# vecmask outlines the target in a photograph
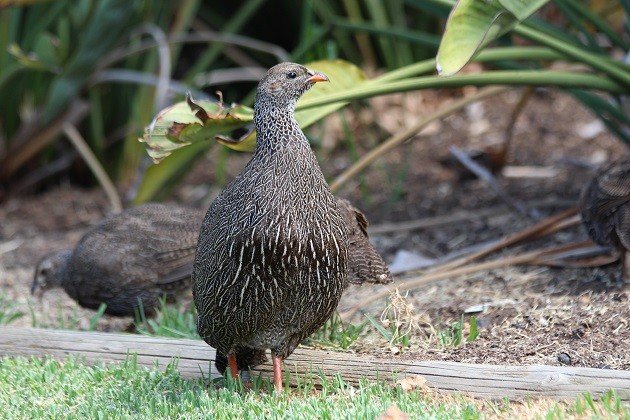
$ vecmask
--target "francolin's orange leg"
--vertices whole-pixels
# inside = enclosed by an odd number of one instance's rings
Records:
[[[228,354],[227,356],[230,373],[233,379],[237,380],[239,377],[239,373],[237,361],[235,354]]]
[[[283,360],[280,356],[272,355],[274,372],[274,386],[276,391],[282,392],[283,388],[282,367]]]

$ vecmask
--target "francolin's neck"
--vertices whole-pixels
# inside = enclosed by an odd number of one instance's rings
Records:
[[[254,121],[257,134],[257,150],[277,150],[288,145],[302,142],[308,146],[308,142],[301,129],[295,117],[295,103],[287,104],[278,104],[263,97],[257,97],[254,106]]]
[[[51,272],[50,286],[53,288],[58,287],[63,287],[67,280],[68,276],[68,266],[70,259],[72,255],[72,250],[65,250],[58,253],[53,257],[57,260],[56,261]]]

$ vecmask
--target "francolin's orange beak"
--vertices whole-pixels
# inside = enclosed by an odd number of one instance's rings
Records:
[[[325,74],[317,72],[307,79],[307,82],[313,83],[320,82],[325,82],[329,81],[328,77]]]

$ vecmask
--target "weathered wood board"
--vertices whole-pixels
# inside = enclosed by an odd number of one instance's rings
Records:
[[[286,361],[286,370],[290,372],[293,379],[301,378],[314,372],[331,378],[338,373],[349,384],[356,384],[360,379],[392,381],[415,375],[424,377],[428,386],[442,392],[457,392],[483,398],[509,398],[515,400],[529,397],[572,398],[588,391],[597,396],[610,389],[616,390],[624,400],[630,400],[630,371],[609,370],[586,368],[543,366],[509,366],[433,361],[405,360],[401,358],[384,359],[356,354],[299,348]],[[219,377],[214,365],[215,350],[198,340],[158,338],[139,335],[7,327],[0,327],[0,356],[49,356],[62,360],[68,356],[81,357],[87,363],[103,363],[123,361],[131,354],[136,354],[138,363],[143,366],[164,368],[175,358],[179,359],[177,366],[182,375],[188,378]],[[266,377],[271,377],[272,368],[270,364],[264,364],[256,370]]]

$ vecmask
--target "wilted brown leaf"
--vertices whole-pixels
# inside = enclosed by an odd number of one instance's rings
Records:
[[[410,418],[408,414],[400,410],[397,406],[393,405],[392,404],[379,418],[379,420],[407,420]]]
[[[401,379],[397,383],[404,391],[419,390],[425,391],[429,391],[429,387],[426,384],[426,380],[423,376],[419,375],[415,375]]]

